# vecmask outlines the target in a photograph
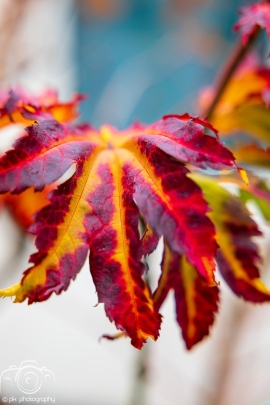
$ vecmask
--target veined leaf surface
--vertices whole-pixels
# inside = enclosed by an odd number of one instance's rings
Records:
[[[187,176],[189,172],[183,162],[187,162],[199,167],[219,169],[236,167],[234,157],[216,137],[204,134],[204,129],[212,130],[209,125],[198,119],[186,116],[170,116],[150,126],[135,125],[125,131],[119,132],[110,126],[104,126],[99,131],[87,126],[68,126],[52,120],[43,120],[27,129],[27,135],[15,142],[14,148],[0,159],[0,189],[2,193],[8,191],[18,193],[32,186],[39,190],[58,179],[72,164],[77,163],[74,175],[49,195],[50,204],[36,214],[34,223],[29,230],[36,235],[37,252],[30,257],[33,266],[26,270],[20,283],[12,287],[0,291],[0,296],[15,296],[16,303],[28,299],[28,303],[46,300],[53,292],[57,294],[68,288],[71,279],[75,278],[82,266],[90,248],[90,269],[97,291],[99,302],[104,303],[106,312],[110,320],[115,322],[117,328],[129,335],[134,346],[140,349],[148,337],[157,339],[161,320],[155,306],[148,286],[143,277],[145,270],[142,258],[154,247],[139,237],[138,227],[140,215],[150,228],[155,244],[159,236],[164,236],[169,247],[178,255],[185,255],[190,264],[209,285],[216,285],[214,278],[216,248],[215,229],[207,214],[209,205],[204,201],[201,189]]]
[[[253,237],[262,235],[256,224],[251,218],[248,211],[239,198],[232,195],[215,181],[205,177],[194,175],[192,177],[201,187],[204,193],[205,198],[212,210],[209,214],[209,216],[215,225],[217,230],[217,241],[220,247],[217,253],[217,262],[221,273],[232,290],[239,296],[249,301],[256,302],[270,301],[270,292],[260,278],[258,266],[260,262],[258,247],[253,240]]]
[[[176,318],[182,330],[182,334],[187,348],[190,349],[197,343],[201,341],[205,336],[209,334],[209,329],[214,321],[214,316],[218,309],[219,295],[219,290],[217,286],[209,286],[201,275],[197,272],[196,268],[189,263],[185,255],[180,255],[174,252],[165,243],[165,247],[162,264],[162,272],[157,289],[154,294],[154,299],[157,310],[161,307],[170,290],[174,291]]]

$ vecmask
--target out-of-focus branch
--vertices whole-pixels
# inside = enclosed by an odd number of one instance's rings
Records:
[[[238,67],[246,55],[253,45],[260,34],[262,30],[258,25],[252,33],[248,38],[247,42],[244,45],[240,39],[229,56],[229,58],[222,69],[218,77],[218,79],[214,88],[214,96],[210,104],[202,114],[204,116],[209,120],[210,120],[218,103],[235,71]],[[260,3],[269,3],[270,0],[259,0]]]
[[[207,108],[202,114],[204,116],[209,120],[210,120],[218,103],[235,71],[258,37],[261,31],[261,27],[257,27],[254,31],[250,36],[245,46],[240,39],[238,43],[237,43],[225,65],[220,74],[214,88],[214,96],[210,104]]]
[[[208,394],[207,397],[202,399],[201,405],[223,405],[226,401],[226,390],[228,387],[228,380],[230,376],[232,367],[232,358],[236,347],[239,343],[242,327],[245,321],[248,314],[248,309],[244,306],[233,306],[230,315],[229,333],[224,343],[220,349],[220,359],[219,363],[215,368],[215,381],[213,381],[213,385],[215,388],[215,390],[211,397]]]
[[[136,362],[134,366],[136,374],[134,375],[133,384],[131,395],[131,399],[129,405],[147,405],[146,391],[148,375],[149,368],[148,364],[149,358],[149,348],[146,344],[143,349],[138,352]]]
[[[17,49],[17,44],[19,36],[19,31],[25,15],[27,9],[31,0],[8,0],[1,10],[0,25],[0,34],[1,32],[0,41],[0,83],[4,81],[10,69],[8,63],[9,56],[12,52],[12,63],[17,65],[16,66],[20,65],[24,57],[19,54],[14,48],[15,44]],[[13,56],[16,55],[16,58]]]

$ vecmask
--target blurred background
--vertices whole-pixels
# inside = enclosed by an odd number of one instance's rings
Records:
[[[236,8],[247,2],[236,0],[56,0],[0,0],[0,81],[3,88],[20,86],[35,94],[46,88],[58,89],[61,100],[67,100],[76,91],[88,94],[88,98],[81,106],[81,120],[86,120],[97,126],[107,122],[121,129],[138,119],[148,124],[168,113],[196,113],[197,97],[201,88],[212,83],[219,67],[229,53],[236,35],[232,33],[232,27],[237,17]],[[54,396],[56,405],[198,405],[270,405],[270,305],[255,306],[238,300],[221,280],[222,295],[219,314],[209,337],[189,352],[185,348],[179,328],[174,319],[174,307],[171,295],[160,312],[164,315],[161,336],[157,342],[149,342],[141,352],[133,348],[128,340],[122,339],[112,342],[98,339],[105,333],[115,333],[115,328],[106,318],[101,304],[96,308],[97,298],[87,263],[65,294],[52,297],[46,302],[29,306],[25,303],[13,306],[12,300],[6,299],[0,302],[1,345],[0,350],[0,374],[13,365],[19,368],[22,361],[34,361],[52,371],[55,376]],[[26,267],[29,253],[35,251],[34,241],[19,230],[8,212],[2,209],[0,217],[0,288],[17,283]],[[18,134],[9,129],[1,132],[0,147],[2,153]],[[262,252],[269,254],[269,230],[261,219],[257,217],[265,234],[261,241]],[[161,252],[161,247],[150,259],[154,282],[158,275]],[[270,279],[266,264],[263,269],[265,280]]]

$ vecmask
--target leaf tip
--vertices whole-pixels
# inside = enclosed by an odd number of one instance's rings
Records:
[[[16,295],[21,286],[21,284],[19,283],[5,289],[0,290],[0,296],[1,298],[17,296]]]
[[[202,262],[204,266],[205,272],[205,277],[207,281],[208,286],[211,287],[217,286],[217,284],[214,277],[214,272],[216,268],[216,265],[214,260],[213,259],[213,258],[206,257],[202,257]]]
[[[237,169],[241,177],[246,184],[249,185],[249,181],[246,171],[242,168],[238,167]]]

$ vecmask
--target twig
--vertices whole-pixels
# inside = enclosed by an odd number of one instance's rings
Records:
[[[229,335],[223,343],[222,347],[222,351],[220,347],[220,358],[219,365],[215,369],[215,379],[214,384],[215,390],[213,394],[209,397],[201,399],[201,405],[221,405],[225,403],[226,397],[226,391],[228,388],[228,382],[232,369],[232,358],[235,352],[236,347],[239,343],[239,339],[242,331],[242,327],[248,315],[248,308],[241,305],[234,305],[231,309],[230,318],[230,324]]]
[[[247,53],[251,48],[260,34],[262,30],[259,26],[256,26],[252,33],[249,36],[246,43],[244,44],[239,40],[231,54],[227,62],[224,66],[220,74],[215,87],[215,93],[213,98],[210,104],[202,115],[206,117],[208,121],[210,120],[218,103],[235,71]],[[270,3],[270,0],[259,0],[260,3]]]
[[[218,103],[235,71],[260,34],[261,30],[260,26],[256,28],[253,32],[249,37],[247,43],[244,45],[241,40],[237,43],[228,60],[220,74],[215,87],[215,93],[213,98],[210,104],[202,115],[203,115],[209,120],[210,120]]]
[[[137,355],[135,369],[136,367],[136,373],[134,376],[133,385],[131,395],[131,400],[128,405],[147,405],[146,391],[148,375],[149,348],[146,344],[145,347],[140,351],[139,351]]]

